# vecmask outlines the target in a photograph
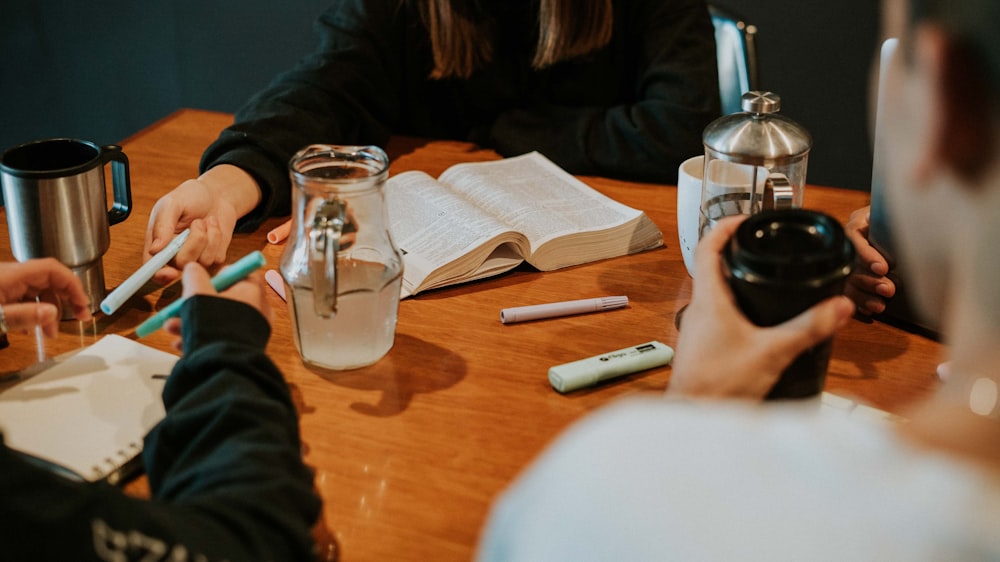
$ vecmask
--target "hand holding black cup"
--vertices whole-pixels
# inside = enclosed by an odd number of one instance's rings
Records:
[[[750,321],[761,327],[777,325],[796,316],[824,299],[842,294],[854,260],[854,249],[840,224],[830,216],[816,211],[794,209],[762,212],[751,216],[741,224],[724,249],[723,260],[728,281],[740,308]],[[832,347],[831,338],[801,353],[785,371],[765,399],[812,397],[822,392]]]

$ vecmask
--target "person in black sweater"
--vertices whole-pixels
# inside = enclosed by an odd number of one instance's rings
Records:
[[[391,134],[471,141],[509,156],[537,150],[571,173],[666,183],[674,183],[679,163],[701,151],[701,132],[720,112],[714,31],[704,0],[512,0],[497,3],[478,0],[337,0],[318,19],[319,48],[253,98],[236,115],[236,119],[203,154],[200,177],[183,183],[158,201],[150,217],[143,254],[147,258],[162,249],[176,233],[190,227],[192,233],[173,265],[197,261],[207,266],[223,262],[233,230],[253,230],[265,217],[288,214],[290,205],[288,163],[292,154],[310,144],[371,144],[384,146]],[[179,271],[169,266],[156,275],[161,283],[173,279]]]
[[[159,560],[298,561],[316,558],[312,531],[321,503],[313,488],[313,476],[301,458],[296,412],[283,377],[264,352],[270,333],[267,305],[259,274],[232,287],[222,295],[216,295],[206,271],[196,263],[184,269],[184,296],[188,298],[178,319],[172,319],[165,328],[177,336],[184,353],[169,376],[162,394],[167,416],[145,438],[143,459],[153,497],[148,500],[132,497],[110,484],[74,482],[34,463],[0,443],[0,551],[4,560]],[[31,292],[53,285],[81,319],[88,317],[86,294],[70,271],[53,260],[0,265],[0,300],[7,311],[17,311],[9,329],[25,329],[38,322],[53,336],[59,320],[53,305],[42,305],[32,320],[11,303],[25,296],[16,294],[27,278],[36,279]]]

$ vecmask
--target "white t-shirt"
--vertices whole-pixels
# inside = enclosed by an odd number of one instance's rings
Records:
[[[895,561],[936,560],[1000,560],[1000,479],[957,461],[905,445],[882,425],[846,417],[803,412],[799,405],[701,404],[643,398],[621,401],[598,412],[573,427],[533,464],[500,499],[488,520],[478,554],[480,561],[516,560],[520,561],[765,560],[769,561],[862,560]]]

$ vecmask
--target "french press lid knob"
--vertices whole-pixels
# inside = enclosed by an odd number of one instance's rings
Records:
[[[781,99],[779,95],[772,92],[748,91],[741,96],[741,108],[746,112],[756,114],[762,114],[777,113],[781,108]]]

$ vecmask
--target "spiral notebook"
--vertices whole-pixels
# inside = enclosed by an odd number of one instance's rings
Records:
[[[141,469],[141,453],[144,435],[165,416],[161,395],[166,379],[178,357],[118,335],[107,335],[97,342],[67,357],[42,363],[19,373],[18,380],[0,391],[0,428],[7,446],[65,475],[79,480],[119,482]]]

